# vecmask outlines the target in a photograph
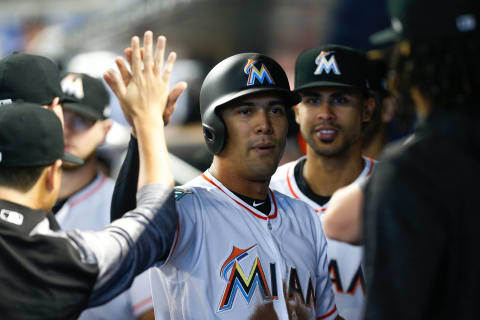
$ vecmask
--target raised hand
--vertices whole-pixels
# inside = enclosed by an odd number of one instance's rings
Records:
[[[115,60],[121,75],[111,69],[103,76],[117,97],[124,113],[127,119],[134,128],[136,125],[134,119],[141,122],[148,121],[162,121],[165,125],[170,119],[177,100],[186,87],[186,82],[179,82],[169,94],[168,90],[170,77],[176,59],[176,55],[173,51],[169,54],[164,66],[164,59],[166,40],[164,36],[158,37],[155,54],[153,52],[153,35],[151,31],[146,31],[144,37],[143,48],[140,47],[140,40],[137,36],[131,38],[131,47],[125,50],[125,56],[128,64],[132,72],[130,72],[124,59],[119,57]]]
[[[173,179],[168,160],[168,152],[165,137],[164,126],[170,118],[178,98],[186,87],[186,82],[181,82],[174,87],[170,93],[168,92],[170,77],[177,55],[173,52],[169,54],[164,65],[164,59],[166,38],[162,36],[158,37],[155,53],[153,51],[153,35],[150,30],[144,33],[143,48],[140,47],[140,39],[136,36],[132,37],[130,48],[125,49],[126,62],[121,58],[115,59],[120,73],[110,70],[103,76],[117,97],[124,113],[133,128],[133,134],[137,136],[138,140],[140,162],[138,188],[150,183],[161,183],[173,186]],[[127,69],[127,63],[131,70]]]

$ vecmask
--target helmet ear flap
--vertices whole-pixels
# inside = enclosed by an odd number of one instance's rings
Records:
[[[212,125],[202,123],[203,135],[209,151],[215,155],[221,152],[224,146],[226,139],[226,133],[225,126],[223,122],[217,115],[213,116],[216,118]],[[215,119],[210,119],[213,120]]]
[[[214,129],[209,126],[205,124],[202,124],[204,138],[207,143],[210,144],[215,142],[216,135],[215,134]]]

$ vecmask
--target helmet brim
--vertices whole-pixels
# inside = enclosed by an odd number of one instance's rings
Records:
[[[243,90],[238,92],[225,95],[218,99],[213,102],[210,106],[210,108],[216,108],[223,105],[238,99],[255,94],[260,93],[270,93],[283,95],[286,100],[287,107],[291,107],[297,104],[301,101],[301,97],[298,93],[280,88],[270,87],[257,87],[255,88],[251,88]]]

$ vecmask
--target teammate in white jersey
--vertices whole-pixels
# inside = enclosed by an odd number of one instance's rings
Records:
[[[277,167],[285,145],[287,130],[286,109],[300,101],[298,95],[290,91],[287,77],[280,65],[267,56],[255,53],[243,53],[223,60],[209,72],[202,86],[200,100],[203,129],[208,149],[214,154],[213,164],[204,174],[177,189],[177,207],[179,222],[175,242],[167,258],[150,271],[156,319],[339,319],[327,270],[326,242],[320,222],[313,210],[302,201],[296,200],[269,189],[270,179]],[[123,62],[117,61],[125,82],[134,81]],[[134,66],[141,55],[134,47],[131,61]],[[125,196],[116,194],[113,201],[122,201]],[[135,168],[134,163],[124,163],[124,168]],[[131,183],[120,176],[116,183]],[[116,90],[119,100],[123,100],[121,92]],[[144,51],[149,53],[148,45],[146,41]]]
[[[86,74],[68,73],[62,76],[61,84],[63,92],[71,101],[63,103],[65,120],[64,133],[65,149],[85,161],[82,165],[78,165],[67,163],[63,164],[62,184],[60,190],[59,199],[52,210],[58,222],[63,230],[79,229],[83,230],[100,231],[110,223],[110,202],[113,192],[114,180],[104,174],[100,169],[99,161],[96,154],[96,150],[105,139],[112,125],[112,120],[108,119],[109,109],[109,95],[101,80],[92,77]],[[131,293],[140,291],[136,289],[135,291],[128,290],[104,305],[88,309],[81,314],[79,319],[84,320],[106,319],[133,320],[142,315],[134,312],[134,306],[140,302],[137,294],[133,295]],[[149,287],[142,286],[142,291],[147,291],[150,298]],[[138,286],[144,282],[135,281],[133,286]],[[150,316],[153,320],[153,309]],[[154,308],[150,302],[150,309]],[[148,314],[148,310],[142,310]]]
[[[306,156],[279,167],[272,178],[270,187],[292,197],[303,200],[313,208],[321,218],[327,207],[330,197],[336,190],[371,174],[375,164],[373,159],[362,157],[362,133],[368,122],[375,106],[375,102],[369,91],[367,60],[363,54],[350,48],[333,45],[327,45],[302,52],[297,59],[295,69],[295,91],[301,95],[302,101],[294,107],[296,121],[307,144]],[[365,284],[363,264],[363,248],[328,239],[328,268],[336,298],[339,314],[347,320],[362,319],[365,300]]]

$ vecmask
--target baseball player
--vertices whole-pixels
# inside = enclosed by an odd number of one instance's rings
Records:
[[[369,91],[367,60],[363,54],[350,48],[334,45],[326,45],[302,52],[297,59],[295,69],[295,91],[301,95],[302,100],[294,109],[296,121],[307,144],[306,156],[279,167],[271,181],[271,187],[287,195],[304,201],[316,211],[318,216],[322,216],[328,206],[329,199],[335,190],[371,174],[375,165],[373,160],[362,156],[362,133],[370,119],[375,103]],[[361,319],[365,300],[365,282],[363,265],[363,248],[328,240],[328,269],[332,281],[339,313],[344,318],[350,320]]]
[[[286,109],[299,102],[299,97],[290,91],[287,77],[279,64],[265,55],[254,53],[242,53],[225,59],[210,71],[203,83],[200,96],[201,112],[204,136],[208,149],[215,155],[211,167],[200,176],[176,190],[176,202],[179,220],[175,241],[167,258],[150,270],[150,274],[156,317],[165,312],[168,318],[179,319],[336,319],[337,313],[330,281],[327,272],[326,240],[323,234],[320,221],[310,207],[303,202],[269,189],[270,178],[276,169],[285,145],[287,130]],[[110,85],[122,103],[127,94],[117,88],[122,81],[118,78]],[[123,61],[119,60],[118,65],[123,78],[135,82],[135,75],[130,75]],[[133,42],[131,63],[134,67],[140,59],[138,42]],[[149,57],[151,33],[145,34],[144,56]],[[114,200],[121,200],[124,196],[116,194]],[[123,163],[128,169],[132,163]]]

